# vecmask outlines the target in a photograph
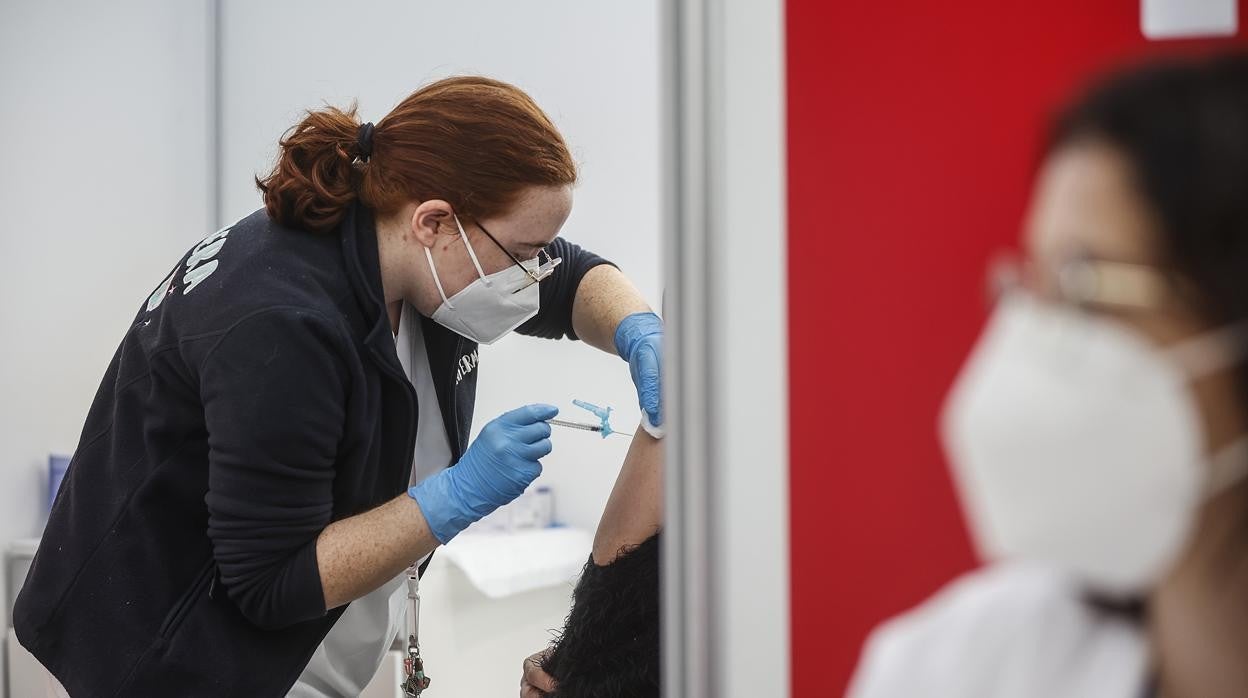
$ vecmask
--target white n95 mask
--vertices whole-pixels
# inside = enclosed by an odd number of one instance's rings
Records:
[[[1019,293],[1003,298],[946,401],[940,428],[964,508],[980,553],[987,558],[1026,559],[1051,564],[1070,573],[1096,591],[1120,597],[1135,596],[1153,587],[1172,565],[1191,534],[1198,510],[1206,499],[1248,474],[1248,440],[1240,440],[1210,459],[1189,382],[1236,364],[1243,353],[1238,331],[1220,330],[1163,350],[1120,324]]]
[[[540,291],[532,276],[538,271],[539,262],[536,258],[523,263],[524,267],[509,265],[506,269],[490,275],[485,274],[457,217],[456,224],[479,278],[449,299],[446,295],[435,267],[429,247],[423,249],[442,302],[430,318],[436,322],[475,342],[488,345],[498,340],[537,314],[540,307]]]

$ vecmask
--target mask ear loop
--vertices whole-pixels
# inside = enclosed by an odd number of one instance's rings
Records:
[[[466,247],[471,260],[480,278],[487,287],[492,287],[492,283],[484,272],[470,243],[463,227],[457,216],[453,214],[459,233]]]
[[[1248,352],[1248,324],[1240,322],[1229,325],[1178,343],[1166,351],[1167,356],[1181,366],[1190,380],[1195,380],[1233,367],[1241,363]],[[1248,436],[1243,436],[1210,456],[1210,471],[1207,476],[1205,487],[1205,498],[1212,498],[1248,477]]]
[[[455,308],[446,295],[435,267],[429,247],[423,247],[426,258],[437,289],[442,300],[450,309],[454,310]]]
[[[1206,497],[1211,498],[1234,486],[1248,476],[1248,437],[1243,437],[1225,447],[1213,456],[1211,460],[1211,469],[1206,482]]]
[[[1163,351],[1165,355],[1180,366],[1189,380],[1196,380],[1236,366],[1248,355],[1248,325],[1236,323],[1179,342]]]

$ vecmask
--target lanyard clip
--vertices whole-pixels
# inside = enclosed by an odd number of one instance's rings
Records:
[[[404,659],[404,681],[399,685],[405,696],[411,698],[418,698],[424,690],[429,687],[431,680],[425,673],[420,652],[418,634],[420,603],[419,590],[419,571],[417,565],[412,565],[407,571],[408,599],[409,603],[407,620],[408,638],[407,655]]]

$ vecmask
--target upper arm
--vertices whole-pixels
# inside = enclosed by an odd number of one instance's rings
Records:
[[[516,331],[522,334],[552,339],[567,338],[577,339],[572,320],[572,313],[577,291],[585,274],[596,266],[611,263],[603,258],[559,236],[546,249],[552,257],[560,257],[562,261],[551,276],[539,283],[540,309],[535,316],[518,327]]]
[[[334,514],[332,489],[337,450],[344,431],[347,378],[339,337],[319,315],[297,310],[279,310],[254,315],[232,328],[208,354],[200,378],[209,449],[208,530],[223,585],[247,618],[261,626],[281,626],[323,615],[325,608],[315,556],[315,540]]]
[[[636,433],[600,520],[594,542],[593,557],[596,564],[605,565],[613,561],[623,549],[638,545],[658,532],[662,525],[663,489],[663,444],[639,428]]]

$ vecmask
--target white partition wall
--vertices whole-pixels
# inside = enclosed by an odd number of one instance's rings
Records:
[[[789,593],[786,272],[784,160],[784,4],[779,0],[694,0],[670,5],[665,21],[673,41],[667,64],[673,195],[668,211],[667,276],[669,287],[669,404],[673,419],[667,476],[668,522],[664,577],[665,695],[686,698],[736,698],[789,695]]]
[[[0,4],[0,120],[4,165],[0,169],[0,207],[6,212],[0,251],[6,267],[0,281],[0,469],[0,554],[15,540],[39,535],[46,519],[48,452],[69,453],[75,448],[89,406],[112,355],[139,306],[192,244],[213,228],[208,191],[210,140],[210,3],[133,0],[114,2],[7,0]],[[8,608],[0,608],[0,627],[7,627]],[[7,682],[0,662],[0,696]]]

